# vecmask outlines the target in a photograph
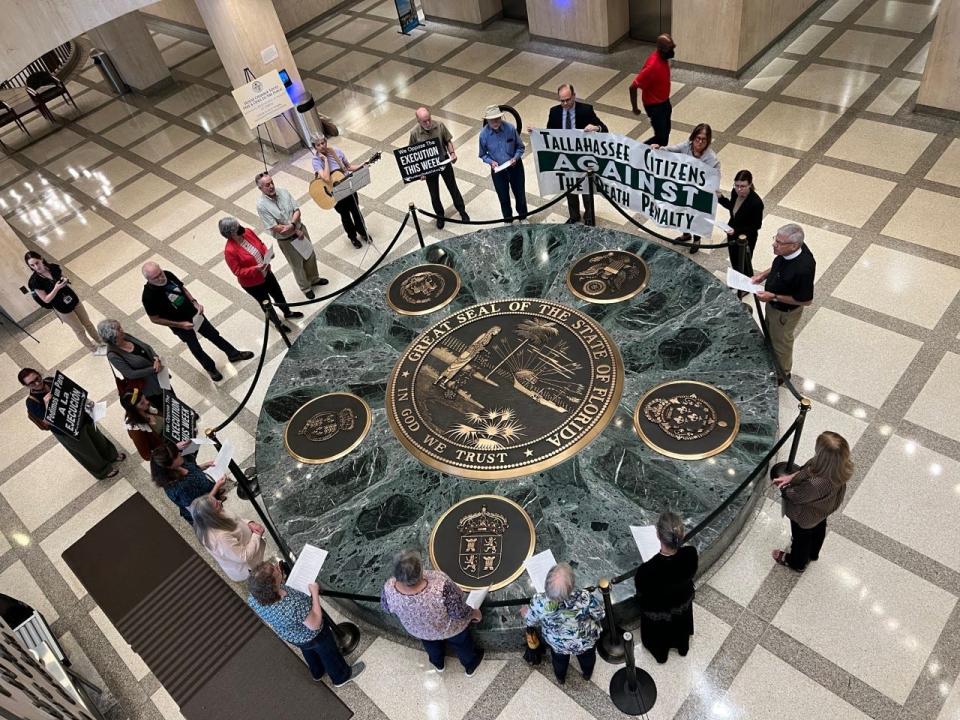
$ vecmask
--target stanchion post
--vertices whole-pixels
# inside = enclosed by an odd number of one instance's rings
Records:
[[[594,202],[595,198],[595,179],[593,170],[588,170],[586,175],[588,188],[588,193],[590,206],[594,210],[588,217],[586,213],[586,206],[584,209],[584,223],[590,226],[596,226],[595,210],[595,206]],[[586,200],[584,204],[586,205]]]
[[[422,249],[426,247],[415,204],[416,203],[410,202],[408,207],[418,236],[419,243]]]
[[[649,712],[656,702],[657,690],[655,682],[651,676],[645,671],[636,667],[634,652],[634,641],[632,633],[625,631],[622,635],[623,645],[625,649],[625,658],[626,666],[617,671],[611,679],[609,688],[611,699],[617,708],[626,715],[644,715]]]
[[[269,300],[263,300],[261,306],[265,314],[265,320],[268,322],[272,322],[277,328],[287,348],[290,349],[292,344],[284,327],[282,322],[277,314],[275,309]]]
[[[773,465],[770,471],[770,475],[771,479],[796,471],[799,466],[795,463],[806,415],[811,408],[811,403],[810,399],[806,397],[801,397],[799,404],[799,412],[788,458],[786,462],[780,462]]]
[[[611,596],[610,580],[602,577],[596,585],[602,594],[605,613],[602,623],[602,630],[596,646],[601,658],[610,663],[617,664],[623,662],[625,654],[623,641],[621,636],[622,632],[616,623]]]
[[[737,247],[737,255],[740,272],[744,272],[747,265],[748,242],[746,234],[739,234],[736,239]]]

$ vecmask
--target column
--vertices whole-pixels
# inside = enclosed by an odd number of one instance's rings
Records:
[[[422,0],[421,4],[425,15],[428,20],[433,19],[444,21],[449,21],[477,28],[481,28],[502,14],[502,0]]]
[[[605,50],[609,49],[629,33],[629,17],[627,0],[579,0],[567,3],[559,3],[554,0],[527,0],[527,7],[529,31],[532,38],[553,40]]]
[[[25,286],[30,273],[23,261],[24,254],[28,249],[19,238],[7,221],[0,216],[0,255],[6,259],[4,263],[0,263],[0,305],[6,313],[18,322],[41,309],[30,295],[23,295],[18,288]]]
[[[916,109],[920,111],[960,118],[960,93],[956,92],[960,84],[960,0],[941,0],[934,31],[919,90]]]
[[[197,7],[233,87],[237,88],[249,82],[244,73],[244,68],[249,68],[255,77],[272,70],[286,69],[297,90],[303,89],[303,84],[274,6],[272,0],[196,0]],[[283,118],[266,123],[274,145],[288,152],[298,147],[300,142],[298,135]]]
[[[117,18],[89,31],[88,35],[96,47],[108,54],[127,85],[138,92],[146,95],[161,89],[173,80],[161,54],[148,31],[144,17],[135,11]]]

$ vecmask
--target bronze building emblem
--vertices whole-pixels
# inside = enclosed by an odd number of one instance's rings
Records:
[[[445,573],[464,590],[488,588],[496,590],[515,580],[523,571],[525,561],[532,553],[535,546],[535,534],[533,522],[528,515],[519,505],[505,497],[490,495],[482,495],[464,499],[446,511],[433,527],[429,542],[429,551],[432,565]]]
[[[642,396],[634,413],[634,427],[645,443],[660,454],[679,459],[703,459],[722,452],[734,441],[739,428],[739,413],[733,401],[719,389],[701,382],[681,380],[664,383],[653,388]]]
[[[602,304],[619,302],[634,297],[646,287],[649,279],[649,269],[645,262],[634,253],[618,250],[607,250],[592,253],[578,259],[571,267],[567,275],[567,285],[571,292],[577,297],[588,302]]]
[[[507,299],[468,307],[429,328],[411,343],[397,362],[388,384],[386,406],[389,424],[401,443],[424,464],[447,473],[478,479],[496,479],[517,477],[549,468],[573,456],[603,430],[614,414],[622,392],[623,366],[618,350],[598,322],[573,309],[547,300]]]
[[[335,392],[313,398],[298,409],[287,423],[284,434],[285,447],[292,456],[301,462],[315,464],[331,462],[344,456],[361,444],[370,428],[372,420],[371,410],[364,400],[354,394]]]
[[[461,285],[459,274],[449,266],[437,264],[424,264],[407,269],[394,278],[387,290],[387,301],[390,307],[399,314],[412,315],[428,314],[447,305],[458,295]]]

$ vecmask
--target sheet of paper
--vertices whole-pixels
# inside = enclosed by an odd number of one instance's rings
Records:
[[[512,159],[506,163],[501,164],[493,170],[494,173],[498,173],[503,171],[511,167],[515,163],[515,159]]]
[[[726,233],[732,233],[733,229],[730,225],[723,221],[718,219],[712,219],[711,222],[714,226]]]
[[[263,260],[265,264],[270,264],[273,260],[275,258],[275,254],[273,246],[268,247]]]
[[[198,313],[192,318],[193,330],[198,331],[205,319],[202,313]]]
[[[207,472],[215,481],[227,474],[230,461],[232,460],[234,453],[234,448],[232,444],[229,440],[223,440],[221,449],[218,454],[215,463]]]
[[[94,423],[98,423],[106,417],[107,407],[107,403],[104,401],[94,403],[92,408],[89,413]]]
[[[285,583],[289,587],[309,595],[308,583],[315,582],[328,555],[328,551],[306,543],[297,559]]]
[[[192,442],[197,445],[214,445],[213,440],[206,437],[196,437],[191,439]]]
[[[308,236],[305,234],[291,241],[294,248],[305,260],[309,258],[314,254],[314,249]]]
[[[743,291],[750,293],[756,293],[765,290],[763,285],[753,283],[749,277],[735,270],[732,267],[727,269],[726,283],[730,288]]]
[[[474,590],[467,595],[466,604],[472,608],[479,609],[484,601],[488,594],[489,588],[484,588],[480,589]]]
[[[170,375],[169,371],[167,367],[162,367],[159,373],[157,373],[157,380],[159,384],[162,389],[171,390]]]
[[[630,528],[633,538],[644,562],[658,554],[661,548],[660,542],[657,536],[655,526],[651,525],[647,526],[632,526],[631,524]]]
[[[547,549],[530,557],[525,563],[525,568],[535,589],[541,593],[545,591],[545,583],[547,574],[557,563],[551,549]]]

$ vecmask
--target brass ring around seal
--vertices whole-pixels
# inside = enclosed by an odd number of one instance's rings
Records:
[[[446,306],[456,298],[461,287],[461,280],[459,275],[454,269],[442,264],[421,264],[403,271],[392,280],[386,291],[386,302],[396,313],[404,315],[426,315]]]
[[[639,294],[648,284],[650,272],[646,262],[634,253],[621,250],[602,250],[580,257],[570,266],[566,278],[568,288],[573,295],[590,303],[609,304],[627,300]]]
[[[372,412],[365,400],[351,393],[333,392],[316,397],[301,406],[291,417],[284,430],[284,444],[289,454],[301,462],[311,464],[320,464],[332,462],[345,456],[358,447],[366,437],[372,424]]]

